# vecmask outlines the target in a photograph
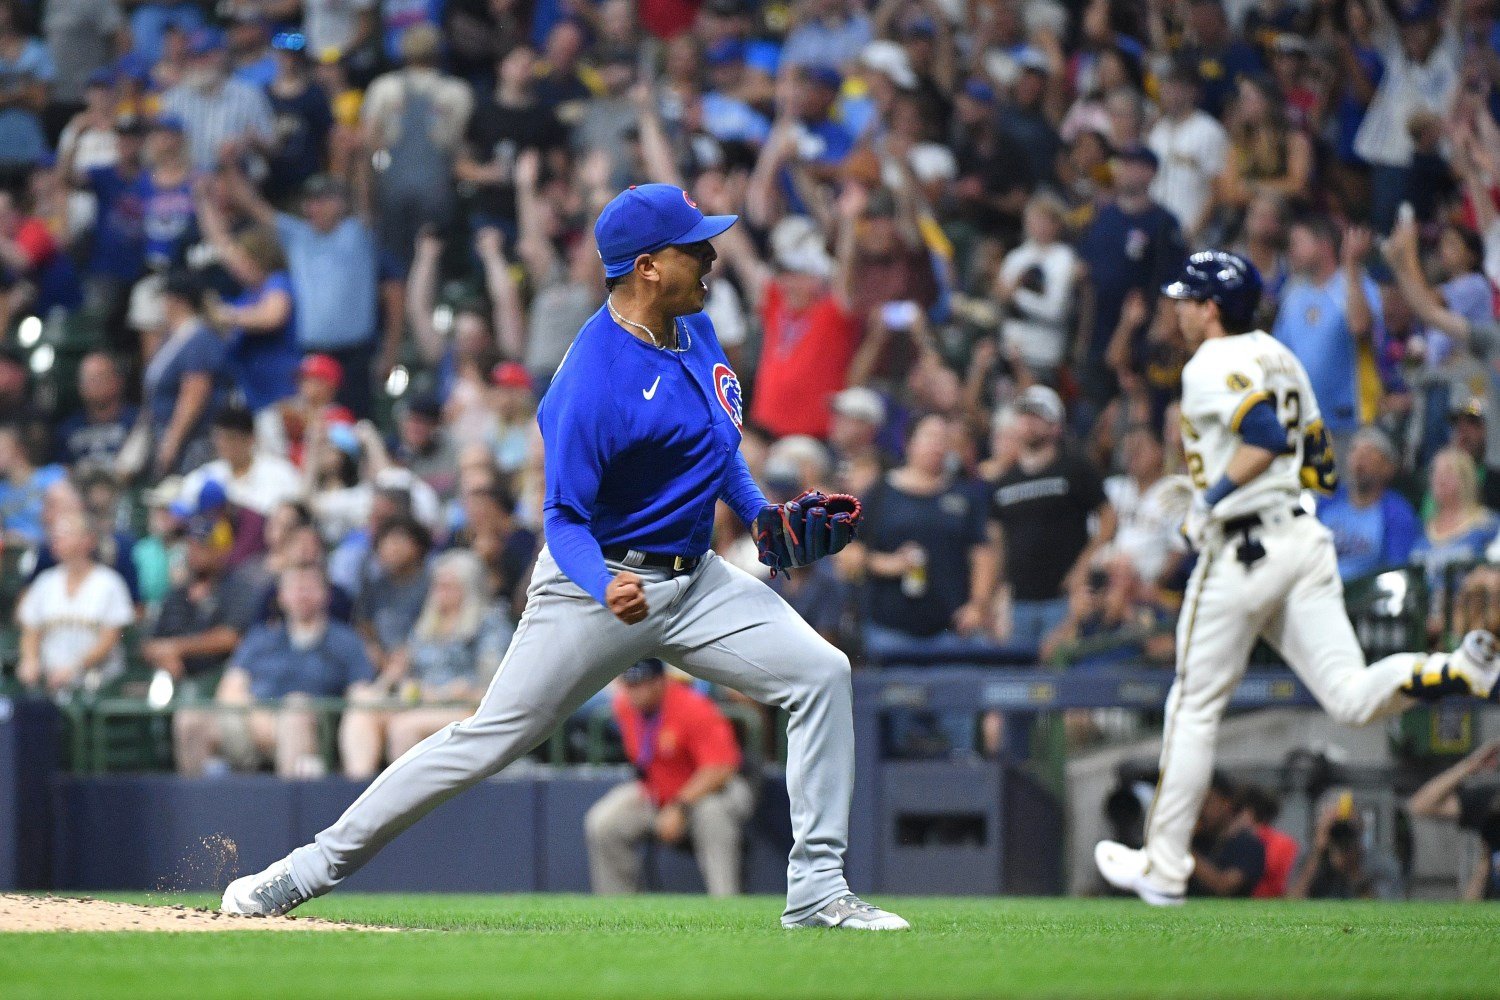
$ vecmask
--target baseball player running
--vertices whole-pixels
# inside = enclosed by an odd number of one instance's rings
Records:
[[[762,560],[775,570],[795,568],[838,550],[852,538],[861,512],[854,498],[809,493],[786,505],[768,505],[741,456],[742,392],[703,309],[714,251],[709,241],[738,221],[735,215],[705,217],[680,187],[650,183],[624,191],[603,209],[595,231],[610,294],[574,340],[539,408],[546,467],[545,545],[531,579],[526,606],[508,652],[474,716],[437,732],[390,765],[332,826],[264,871],[233,881],[222,896],[224,912],[276,916],[335,888],[422,815],[530,751],[595,692],[636,661],[654,656],[789,712],[787,782],[793,834],[783,926],[904,931],[908,922],[851,894],[843,872],[854,769],[851,670],[846,656],[824,640],[767,586],[708,551],[716,502],[722,498],[755,532]]]
[[[1263,638],[1281,655],[1335,720],[1360,726],[1422,701],[1456,693],[1488,698],[1497,686],[1496,642],[1490,632],[1470,632],[1454,654],[1396,654],[1367,667],[1347,616],[1331,533],[1298,504],[1304,486],[1330,493],[1334,482],[1332,448],[1304,367],[1288,349],[1263,331],[1250,331],[1263,286],[1253,264],[1234,254],[1208,250],[1192,255],[1179,279],[1162,290],[1175,301],[1179,324],[1194,354],[1182,373],[1182,425],[1192,496],[1184,530],[1199,553],[1179,618],[1176,678],[1167,699],[1159,782],[1148,816],[1143,851],[1105,840],[1095,847],[1096,864],[1107,882],[1158,906],[1180,903],[1195,863],[1188,844],[1210,780],[1218,724],[1258,637]]]

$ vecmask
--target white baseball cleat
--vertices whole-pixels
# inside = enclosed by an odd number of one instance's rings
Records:
[[[1184,897],[1181,893],[1174,894],[1161,889],[1152,884],[1146,874],[1146,857],[1143,851],[1129,848],[1117,842],[1105,840],[1097,844],[1095,850],[1095,860],[1100,873],[1111,886],[1121,890],[1133,892],[1146,903],[1155,906],[1175,906],[1184,904]]]
[[[282,858],[260,873],[239,878],[231,882],[224,892],[221,903],[221,911],[230,914],[267,917],[284,915],[313,897],[298,886],[292,874],[288,859]]]
[[[1470,696],[1495,700],[1500,693],[1500,661],[1500,644],[1492,633],[1482,630],[1468,632],[1456,650],[1446,656],[1436,655],[1418,661],[1408,682],[1400,690],[1409,696],[1429,701],[1451,696]]]
[[[900,916],[865,902],[852,893],[846,893],[807,917],[795,922],[783,922],[783,926],[788,929],[819,928],[835,928],[853,930],[884,931],[902,931],[911,929],[909,923]]]
[[[1471,695],[1483,698],[1493,698],[1496,694],[1496,682],[1500,675],[1500,662],[1496,661],[1500,653],[1500,643],[1491,632],[1484,630],[1474,630],[1467,634],[1458,648],[1448,658],[1448,672],[1466,681]]]

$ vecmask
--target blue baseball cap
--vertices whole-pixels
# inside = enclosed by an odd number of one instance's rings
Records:
[[[746,46],[744,42],[737,38],[730,37],[724,39],[707,49],[704,54],[704,63],[712,68],[728,64],[745,62]]]
[[[170,513],[181,519],[208,518],[215,521],[227,505],[227,495],[224,485],[217,480],[209,479],[204,481],[196,497],[181,496],[170,505]]]
[[[637,662],[623,672],[620,676],[622,682],[628,685],[639,684],[665,675],[665,665],[662,660],[655,658],[649,658]]]
[[[608,279],[630,274],[639,255],[657,252],[669,246],[689,244],[711,239],[723,233],[739,219],[737,215],[705,216],[684,190],[671,184],[655,183],[630,187],[606,205],[595,224],[596,245]]]
[[[200,28],[191,35],[188,42],[187,48],[189,56],[198,56],[221,51],[225,48],[225,39],[223,33],[214,28]]]

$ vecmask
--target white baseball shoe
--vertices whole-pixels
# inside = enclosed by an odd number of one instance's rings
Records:
[[[1406,694],[1425,700],[1433,700],[1452,695],[1465,695],[1493,700],[1500,694],[1500,643],[1492,633],[1484,630],[1476,630],[1468,633],[1458,648],[1444,658],[1434,657],[1421,662],[1413,673],[1412,678],[1402,690]]]
[[[288,859],[282,858],[260,873],[239,878],[231,882],[224,892],[221,903],[221,911],[230,914],[265,917],[284,915],[313,897],[298,886],[292,874]]]
[[[818,928],[835,928],[851,930],[884,931],[902,931],[911,929],[909,923],[900,916],[865,902],[852,893],[846,893],[800,921],[783,922],[783,927],[789,929]]]
[[[1095,860],[1100,873],[1109,884],[1117,889],[1133,892],[1146,903],[1155,906],[1175,906],[1184,904],[1184,896],[1180,893],[1172,893],[1153,885],[1146,874],[1146,857],[1143,851],[1129,848],[1117,842],[1105,840],[1097,844],[1095,850]]]

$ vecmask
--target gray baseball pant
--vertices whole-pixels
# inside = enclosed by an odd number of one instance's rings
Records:
[[[565,576],[544,547],[529,585],[527,604],[507,654],[475,714],[432,735],[387,767],[335,823],[289,856],[295,879],[311,895],[323,895],[355,872],[391,840],[437,806],[510,764],[546,739],[559,723],[622,671],[642,658],[659,657],[694,675],[789,711],[786,776],[794,839],[788,865],[788,899],[783,922],[800,920],[849,890],[843,872],[854,771],[852,691],[848,658],[808,626],[772,589],[710,552],[691,573],[673,577],[666,571],[608,563],[611,572],[629,569],[641,576],[650,613],[643,622],[627,626]]]

